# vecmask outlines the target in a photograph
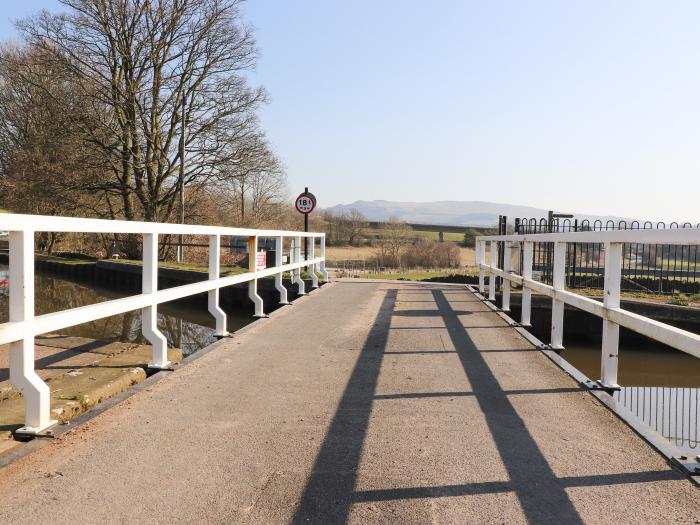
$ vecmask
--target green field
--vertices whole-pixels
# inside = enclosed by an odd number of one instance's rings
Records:
[[[466,272],[445,270],[443,271],[412,271],[398,272],[376,273],[366,273],[360,274],[360,278],[379,279],[401,280],[418,281],[422,281],[430,279],[435,279],[445,277],[450,277],[455,278],[461,276],[474,276],[479,275],[475,272]]]
[[[464,234],[459,233],[455,232],[445,232],[443,235],[443,240],[445,241],[461,243],[464,241]],[[428,238],[435,240],[439,240],[439,232],[414,231],[413,233],[417,236]]]

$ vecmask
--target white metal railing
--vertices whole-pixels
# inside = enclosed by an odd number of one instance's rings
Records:
[[[503,277],[502,298],[502,310],[509,311],[511,283],[522,286],[521,324],[529,327],[531,323],[531,296],[533,291],[552,298],[552,315],[550,345],[553,350],[563,349],[564,304],[568,304],[603,319],[601,370],[600,384],[605,388],[618,390],[618,366],[619,326],[624,327],[696,357],[700,357],[700,335],[624,310],[620,306],[620,293],[623,243],[696,245],[700,244],[700,231],[696,229],[677,229],[673,230],[629,230],[489,236],[478,237],[476,242],[480,292],[485,292],[485,273],[489,273],[488,288],[488,299],[493,302],[496,297],[496,277]],[[604,284],[604,298],[602,302],[565,290],[566,243],[603,243],[605,255]],[[534,242],[543,243],[553,243],[553,273],[551,286],[532,279],[533,247]],[[522,272],[519,276],[512,269],[513,256],[518,249],[522,255]],[[498,268],[498,243],[503,243],[503,268]],[[490,252],[490,264],[486,263],[487,246]]]
[[[255,316],[263,316],[263,302],[257,291],[257,279],[275,275],[275,288],[280,294],[280,303],[287,304],[287,292],[282,283],[282,273],[290,272],[301,296],[305,293],[304,282],[301,278],[301,268],[307,267],[314,288],[318,287],[317,268],[326,280],[328,276],[325,267],[325,234],[289,231],[263,230],[205,226],[9,214],[1,214],[0,230],[9,231],[9,321],[0,325],[0,344],[10,344],[10,380],[21,392],[25,400],[25,426],[17,432],[27,434],[41,433],[54,424],[50,417],[50,393],[47,384],[36,374],[34,366],[34,337],[83,323],[140,309],[142,313],[142,333],[152,346],[152,368],[164,368],[169,365],[166,339],[156,326],[158,304],[208,292],[208,310],[216,320],[216,335],[226,336],[226,315],[219,305],[219,291],[222,287],[248,282],[249,297],[255,303]],[[36,316],[34,306],[34,232],[72,232],[135,234],[143,236],[142,290],[141,294],[43,315]],[[204,235],[209,237],[209,280],[158,290],[158,234]],[[220,277],[220,241],[222,236],[249,237],[249,267],[247,273]],[[275,239],[276,257],[274,268],[257,269],[256,256],[259,237]],[[284,238],[291,238],[290,264],[282,265]],[[301,260],[302,237],[311,238],[307,260]],[[319,239],[319,256],[314,256],[315,239]]]

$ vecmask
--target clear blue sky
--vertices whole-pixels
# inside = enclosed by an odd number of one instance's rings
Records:
[[[566,1],[396,0],[340,2],[324,0],[270,1],[250,0],[244,8],[247,19],[255,26],[262,57],[252,80],[267,87],[273,101],[261,114],[271,140],[287,167],[292,194],[309,185],[323,206],[359,200],[487,200],[581,212],[656,218],[700,219],[700,1]],[[55,1],[26,0],[18,6],[3,6],[1,36],[13,35],[7,19],[59,4]]]

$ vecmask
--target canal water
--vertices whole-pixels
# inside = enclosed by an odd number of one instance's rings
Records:
[[[169,346],[180,348],[187,355],[214,342],[214,320],[205,308],[192,306],[191,301],[186,299],[159,305],[158,327],[167,339]],[[87,285],[56,276],[37,273],[35,277],[35,306],[37,315],[60,311],[128,296],[135,292],[115,287],[107,287],[93,284]],[[60,330],[63,335],[77,336],[96,339],[108,339],[132,343],[147,344],[141,333],[141,316],[138,310]],[[6,322],[8,318],[8,299],[7,266],[0,265],[0,322]],[[248,312],[227,311],[228,332],[233,332],[254,320]]]

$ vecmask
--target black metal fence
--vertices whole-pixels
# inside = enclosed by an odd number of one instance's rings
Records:
[[[629,291],[665,294],[682,293],[691,294],[700,293],[700,271],[697,245],[680,246],[672,245],[625,243],[623,248],[622,290]],[[700,224],[670,222],[667,226],[665,222],[613,221],[566,219],[548,219],[520,218],[515,220],[515,232],[521,234],[588,231],[691,228],[700,228]],[[604,275],[604,243],[568,243],[566,259],[566,282],[568,288],[602,288]],[[533,255],[533,276],[546,283],[552,283],[553,243],[535,243]]]

